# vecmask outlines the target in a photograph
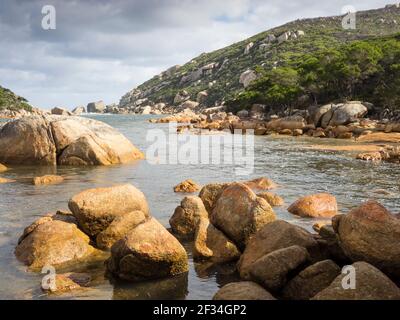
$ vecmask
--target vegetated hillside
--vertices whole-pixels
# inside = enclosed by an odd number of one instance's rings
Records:
[[[178,92],[186,91],[191,100],[195,100],[199,92],[207,91],[207,95],[203,99],[202,103],[207,106],[212,106],[221,102],[236,99],[238,93],[244,90],[244,86],[248,86],[251,80],[257,77],[263,76],[263,73],[281,67],[291,67],[306,55],[316,53],[328,49],[341,48],[344,44],[356,41],[396,34],[400,32],[400,7],[396,5],[391,5],[381,9],[358,12],[356,16],[356,30],[347,30],[342,27],[342,16],[318,18],[297,20],[276,28],[263,32],[245,40],[224,48],[208,53],[204,53],[182,66],[175,66],[156,76],[135,88],[121,98],[120,107],[129,108],[136,105],[163,102],[173,105],[178,105],[181,101],[174,99]],[[251,70],[244,74],[246,70]]]
[[[32,106],[28,104],[27,100],[25,98],[18,96],[10,90],[2,87],[1,85],[0,88],[0,110],[8,109],[9,110],[16,111],[22,109],[29,111],[33,110],[32,109]]]

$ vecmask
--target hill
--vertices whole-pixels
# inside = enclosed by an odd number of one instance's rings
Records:
[[[2,87],[1,85],[0,87],[0,110],[4,110],[17,111],[23,109],[27,111],[31,111],[32,110],[32,106],[28,104],[27,100],[24,98],[17,95],[10,90]]]
[[[342,27],[343,16],[323,17],[297,20],[258,34],[245,40],[224,48],[208,53],[204,53],[181,66],[174,66],[140,85],[123,96],[120,101],[120,107],[131,109],[141,105],[150,105],[162,102],[176,107],[186,100],[196,100],[205,106],[214,106],[226,101],[236,101],[240,93],[249,89],[251,82],[278,68],[293,68],[308,55],[319,54],[327,50],[335,49],[340,51],[342,47],[358,41],[366,41],[380,39],[400,33],[400,5],[389,5],[384,8],[372,10],[357,12],[355,30],[347,30]]]

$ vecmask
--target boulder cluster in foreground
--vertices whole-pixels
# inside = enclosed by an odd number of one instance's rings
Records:
[[[6,164],[53,165],[106,165],[130,162],[139,159],[143,159],[144,155],[124,136],[107,124],[92,119],[76,117],[52,116],[28,116],[8,122],[0,128],[0,162]]]
[[[81,262],[96,261],[102,264],[106,258],[107,274],[126,281],[139,281],[176,276],[188,272],[188,256],[180,241],[191,241],[193,259],[214,264],[236,262],[237,270],[242,281],[228,284],[215,293],[214,299],[241,299],[264,300],[287,299],[295,300],[354,299],[400,299],[400,290],[398,286],[400,279],[400,219],[375,201],[368,201],[344,215],[338,214],[336,200],[331,194],[319,194],[302,197],[289,206],[290,211],[303,218],[332,217],[332,225],[318,225],[318,234],[311,233],[303,228],[277,218],[272,207],[267,200],[275,198],[269,190],[278,186],[265,177],[248,181],[208,184],[201,189],[198,196],[185,196],[170,219],[172,234],[151,215],[146,198],[142,192],[130,184],[86,190],[72,197],[69,203],[70,213],[59,212],[42,217],[26,228],[19,240],[15,251],[16,257],[33,271],[38,271],[45,265],[67,268]],[[43,289],[50,292],[63,292],[88,287],[88,275],[82,274],[66,273],[58,275],[59,289]],[[356,285],[355,289],[345,289],[342,284],[346,274],[342,273],[342,267],[351,265],[355,271]],[[266,192],[271,194],[263,198]]]
[[[90,189],[73,196],[69,202],[70,213],[59,212],[54,215],[50,214],[39,219],[26,228],[19,240],[15,251],[16,257],[33,271],[40,271],[42,267],[49,265],[56,267],[68,268],[82,262],[102,262],[108,254],[104,253],[111,250],[111,256],[107,261],[107,270],[115,276],[126,280],[135,281],[151,279],[177,275],[188,271],[188,260],[186,251],[176,238],[165,229],[155,218],[150,216],[147,200],[142,192],[133,186],[128,184],[106,188]],[[76,289],[70,276],[62,275],[58,280],[63,289]]]
[[[288,210],[292,213],[307,218],[332,217],[332,225],[323,225],[318,227],[318,234],[314,234],[300,227],[276,218],[272,208],[259,196],[266,192],[257,194],[243,183],[223,183],[204,185],[198,196],[186,196],[169,221],[173,231],[179,238],[193,239],[193,257],[198,260],[203,260],[219,263],[237,260],[237,269],[243,281],[227,284],[215,294],[214,299],[221,300],[273,300],[278,299],[307,300],[312,299],[316,300],[347,299],[353,300],[400,299],[400,290],[397,285],[400,280],[400,252],[398,248],[400,241],[400,220],[375,201],[369,201],[345,215],[339,215],[335,197],[326,193],[304,196],[290,205]],[[356,277],[356,289],[345,289],[341,284],[346,274],[342,274],[342,268],[349,265],[354,268]]]

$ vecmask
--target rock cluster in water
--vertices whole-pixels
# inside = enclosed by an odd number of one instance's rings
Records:
[[[228,284],[215,293],[214,300],[236,300],[245,299],[256,300],[291,299],[295,300],[352,299],[400,299],[400,289],[396,284],[400,279],[400,254],[397,247],[400,242],[399,219],[375,201],[369,201],[345,215],[339,215],[335,197],[325,193],[306,196],[294,202],[289,208],[292,213],[307,218],[332,217],[332,225],[318,225],[318,234],[311,233],[303,228],[282,220],[277,220],[273,211],[266,201],[255,193],[247,185],[254,187],[267,184],[263,183],[254,184],[254,180],[251,182],[210,184],[203,187],[198,196],[186,196],[169,221],[173,231],[179,238],[193,239],[193,255],[194,259],[220,263],[237,260],[237,269],[243,281]],[[348,290],[342,286],[343,277],[342,268],[349,265],[355,269],[356,289]]]
[[[51,165],[106,165],[124,163],[139,159],[143,159],[144,155],[124,136],[107,124],[91,119],[76,117],[50,116],[30,116],[8,122],[0,128],[0,162],[8,164]]]
[[[70,213],[59,213],[42,217],[26,228],[19,240],[15,251],[16,257],[33,271],[39,271],[43,267],[48,265],[63,268],[67,268],[82,262],[103,262],[106,255],[102,253],[111,250],[111,255],[106,262],[108,273],[125,280],[136,281],[174,276],[188,271],[188,260],[186,251],[176,238],[163,227],[155,218],[150,216],[147,200],[142,192],[130,184],[124,184],[111,187],[85,190],[71,198],[69,202]],[[60,284],[60,291],[80,288],[70,276],[61,275],[57,280]]]
[[[336,199],[330,194],[318,194],[302,197],[289,207],[293,213],[309,219],[317,217],[332,217],[332,224],[316,225],[317,234],[285,221],[278,219],[265,197],[258,196],[278,186],[266,177],[248,181],[208,184],[201,189],[198,196],[185,196],[170,219],[172,234],[151,215],[146,198],[140,190],[129,184],[86,190],[72,197],[69,203],[70,212],[44,216],[27,227],[19,240],[15,253],[18,259],[36,272],[46,265],[69,267],[84,261],[105,261],[104,252],[111,252],[105,264],[109,275],[127,281],[136,281],[173,277],[188,273],[188,256],[180,241],[191,241],[193,259],[213,264],[222,264],[236,261],[237,270],[242,281],[228,284],[215,293],[214,299],[259,299],[263,300],[286,299],[298,300],[351,299],[400,299],[400,290],[397,285],[400,280],[400,220],[376,201],[368,201],[345,215],[337,213]],[[86,286],[78,281],[80,277],[68,273],[60,275],[57,280],[60,285],[59,292],[80,289]],[[355,272],[356,287],[350,291],[342,286],[345,274],[341,272],[344,266],[351,266]]]

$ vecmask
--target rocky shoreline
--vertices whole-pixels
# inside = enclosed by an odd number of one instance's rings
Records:
[[[225,131],[240,134],[252,133],[257,136],[274,135],[298,137],[325,138],[338,139],[368,145],[373,144],[377,147],[371,152],[364,152],[357,154],[356,159],[376,162],[385,161],[396,163],[400,163],[400,153],[399,149],[400,139],[400,123],[391,121],[389,119],[377,120],[366,118],[371,104],[356,101],[352,101],[344,103],[324,105],[319,107],[314,107],[299,112],[293,116],[281,117],[265,114],[265,106],[255,104],[250,111],[242,110],[235,115],[225,111],[225,107],[209,108],[199,113],[194,112],[190,109],[185,109],[179,113],[156,119],[149,119],[150,123],[178,123],[177,132],[181,134],[186,132],[196,134],[201,134],[205,131]]]

